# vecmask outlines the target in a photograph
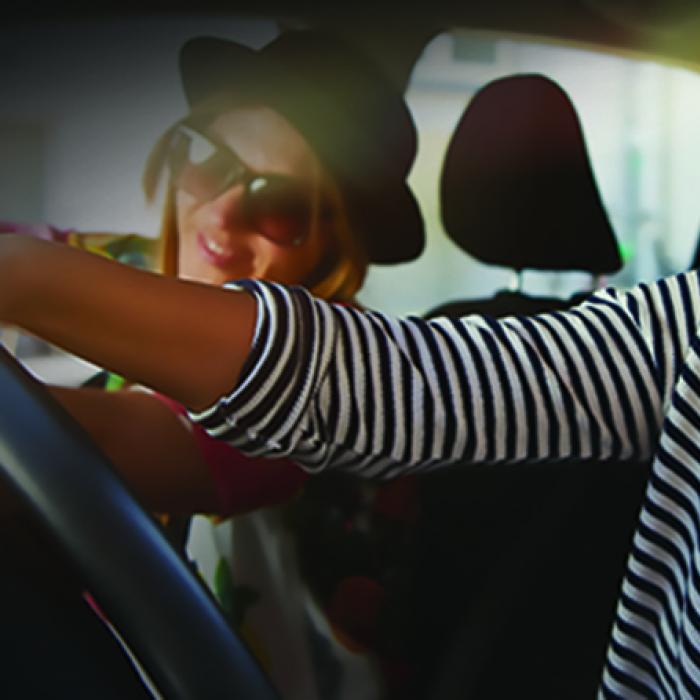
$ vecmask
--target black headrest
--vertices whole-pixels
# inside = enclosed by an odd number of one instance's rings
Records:
[[[482,262],[520,270],[531,269],[556,271],[580,270],[598,274],[617,272],[622,264],[614,233],[601,200],[592,170],[579,120],[570,99],[560,86],[541,75],[524,74],[509,76],[489,83],[475,94],[462,115],[449,144],[441,178],[441,215],[446,234],[466,252]]]

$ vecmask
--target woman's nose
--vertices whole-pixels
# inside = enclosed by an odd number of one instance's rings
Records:
[[[243,202],[245,194],[245,188],[243,184],[238,184],[231,187],[206,204],[208,215],[211,223],[220,229],[228,230],[242,225],[243,206]]]

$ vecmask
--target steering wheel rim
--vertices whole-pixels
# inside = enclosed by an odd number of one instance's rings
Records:
[[[145,512],[83,429],[4,347],[0,346],[0,473],[62,547],[84,577],[88,587],[146,671],[156,687],[167,698],[197,699],[215,697],[269,700],[279,697],[253,658],[221,614],[219,608],[192,571],[168,542],[150,515]]]

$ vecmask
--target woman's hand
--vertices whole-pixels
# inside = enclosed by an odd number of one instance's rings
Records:
[[[205,408],[234,387],[249,350],[255,324],[256,303],[248,294],[176,279],[135,269],[80,250],[41,240],[11,234],[0,236],[0,322],[15,325],[93,363],[168,395],[194,410]]]

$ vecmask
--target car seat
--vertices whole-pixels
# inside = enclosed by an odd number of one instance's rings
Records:
[[[416,658],[421,658],[422,696],[431,700],[527,698],[575,700],[595,698],[626,560],[649,465],[587,462],[527,465],[464,465],[422,476],[420,489],[423,516],[419,572],[414,594],[418,598]],[[449,143],[441,176],[441,214],[445,232],[463,251],[483,263],[511,268],[520,279],[524,270],[590,272],[593,287],[598,276],[616,271],[622,266],[617,244],[596,184],[580,123],[570,99],[559,85],[542,75],[520,74],[496,80],[478,91],[465,109]],[[520,290],[502,290],[487,298],[449,301],[425,315],[462,316],[474,312],[496,316],[563,309],[591,292],[588,288],[568,299],[531,296]]]

